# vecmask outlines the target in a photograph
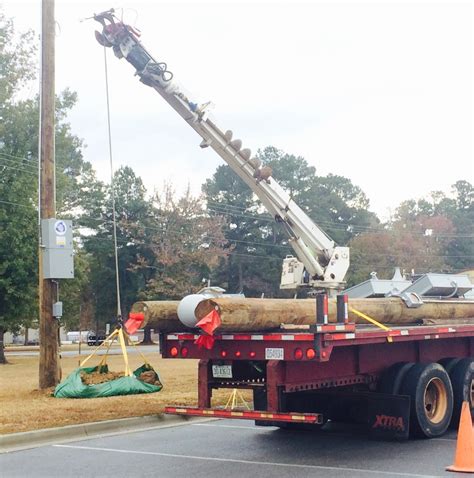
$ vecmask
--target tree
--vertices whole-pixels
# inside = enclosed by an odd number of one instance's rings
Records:
[[[0,13],[0,220],[1,226],[0,267],[4,272],[0,278],[0,342],[6,330],[16,331],[22,326],[27,326],[37,319],[37,297],[36,290],[38,282],[37,270],[38,266],[37,191],[38,151],[38,98],[22,99],[18,94],[35,77],[36,67],[34,63],[35,51],[32,31],[16,36],[12,21]],[[72,217],[80,196],[87,197],[87,190],[93,178],[92,166],[83,160],[81,151],[82,143],[72,132],[66,116],[77,100],[75,93],[66,90],[58,96],[56,103],[56,129],[55,133],[56,147],[57,208],[62,217]]]
[[[29,193],[32,183],[34,191],[35,177],[34,159],[28,156],[28,149],[25,145],[12,141],[16,116],[16,101],[15,96],[26,83],[34,77],[34,70],[31,59],[34,54],[34,49],[31,45],[32,33],[28,32],[16,37],[12,21],[6,18],[0,9],[0,363],[7,363],[3,351],[4,334],[7,330],[16,331],[22,323],[30,321],[35,309],[35,295],[34,291],[37,250],[35,204]]]
[[[0,363],[6,362],[3,352],[3,338],[6,331],[17,332],[22,325],[28,326],[37,316],[36,290],[37,284],[37,254],[38,250],[37,233],[37,214],[33,203],[27,192],[33,178],[28,173],[10,169],[0,165],[0,332]]]
[[[377,272],[378,278],[385,279],[391,278],[396,267],[399,267],[409,273],[413,270],[418,273],[434,271],[441,272],[447,272],[447,267],[441,252],[441,245],[433,236],[426,236],[419,230],[413,229],[395,228],[390,230],[362,233],[350,241],[351,255],[351,264],[348,276],[348,285],[352,286],[368,279],[371,272]],[[445,227],[450,228],[452,224],[446,223]],[[434,223],[430,224],[434,227]]]
[[[203,187],[209,211],[217,215],[225,215],[229,224],[225,231],[226,237],[234,249],[227,262],[221,264],[217,271],[218,282],[231,291],[242,291],[249,296],[259,296],[263,293],[267,296],[282,296],[286,293],[279,290],[282,259],[288,254],[295,254],[288,243],[288,235],[263,208],[261,204],[241,179],[227,166],[219,166],[212,179],[207,180]],[[309,165],[304,158],[288,154],[273,147],[268,147],[256,153],[262,164],[272,167],[272,175],[309,217],[341,245],[345,245],[350,238],[360,231],[378,224],[376,216],[368,211],[369,201],[363,192],[348,179],[341,176],[329,175],[325,177],[317,176],[315,167]]]
[[[457,272],[474,267],[474,244],[472,233],[474,229],[474,218],[473,187],[466,181],[458,181],[453,186],[453,194],[451,198],[439,191],[432,192],[428,198],[404,200],[397,209],[394,220],[386,225],[383,231],[367,232],[359,235],[351,241],[351,266],[349,278],[351,285],[367,279],[371,271],[378,271],[381,278],[388,278],[392,275],[394,267],[399,266],[409,271],[414,270],[419,273],[430,272]]]
[[[122,167],[114,173],[116,221],[117,225],[117,239],[119,266],[119,276],[121,288],[121,305],[124,316],[135,301],[139,292],[145,285],[146,278],[137,267],[139,257],[146,257],[150,233],[147,227],[150,216],[150,206],[146,196],[146,191],[142,181],[130,167]],[[115,260],[113,234],[112,192],[110,187],[97,182],[88,190],[88,200],[82,203],[83,212],[79,222],[81,226],[87,227],[88,231],[81,239],[84,249],[90,258],[90,270],[89,279],[91,283],[94,307],[97,320],[102,324],[116,319],[117,301],[115,282]]]
[[[90,282],[90,266],[91,258],[84,249],[76,244],[74,254],[74,279],[65,280],[61,282],[60,295],[64,305],[63,310],[63,315],[61,319],[61,323],[68,330],[74,330],[92,325],[92,318],[88,312],[90,307],[89,300],[93,292],[92,286]]]
[[[229,250],[227,260],[221,259],[213,277],[214,282],[232,292],[244,292],[249,296],[256,290],[259,296],[263,291],[267,295],[273,295],[274,285],[267,277],[274,277],[280,262],[279,257],[268,256],[268,250],[274,251],[273,243],[276,239],[279,229],[272,218],[265,212],[248,187],[228,166],[221,165],[217,169],[212,179],[207,180],[203,187],[209,213],[215,217],[225,217],[227,224],[225,232]],[[281,249],[282,253],[289,253],[290,249],[284,245]]]
[[[211,217],[204,208],[202,199],[193,197],[189,190],[182,196],[177,198],[171,186],[167,185],[162,193],[156,193],[152,199],[152,222],[150,242],[150,248],[148,256],[141,256],[137,268],[150,271],[151,275],[147,280],[145,288],[139,293],[139,299],[146,300],[180,299],[185,295],[197,292],[212,275],[212,270],[217,264],[219,259],[225,256],[224,246],[227,242],[222,231],[223,222],[220,217]]]
[[[451,215],[455,231],[451,239],[445,250],[447,257],[447,262],[452,269],[457,270],[463,270],[474,269],[474,187],[467,181],[462,180],[456,182],[452,187],[456,208]]]

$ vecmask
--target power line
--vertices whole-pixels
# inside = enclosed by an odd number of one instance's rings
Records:
[[[368,256],[370,257],[374,256],[385,257],[390,257],[394,258],[396,257],[411,258],[415,257],[416,258],[425,257],[456,258],[467,258],[474,257],[474,255],[453,255],[431,254],[415,254],[417,255],[409,254],[395,254],[375,253],[377,252],[369,253],[357,252],[357,255],[364,256]]]
[[[408,256],[415,258],[431,257],[448,258],[469,258],[474,257],[474,255],[453,255],[431,254],[419,254],[415,255],[411,254],[398,254],[370,253],[358,252],[357,254],[361,256],[393,258],[408,258]],[[274,247],[292,250],[292,247],[281,244],[262,243],[253,241],[247,241],[234,239],[222,238],[214,236],[206,236],[204,240],[221,240],[227,243],[240,243],[265,247]],[[273,259],[282,259],[278,256],[274,256],[258,254],[253,254],[237,252],[229,252],[223,251],[218,253],[207,251],[199,251],[217,255],[229,255],[245,257],[257,257]],[[158,232],[167,232],[178,233],[183,231],[175,229],[168,229],[164,231],[161,229],[148,226],[144,226],[137,223],[132,223],[140,228],[154,230]],[[83,236],[81,240],[86,241],[90,239],[110,242],[110,238],[104,237],[98,237],[94,235]],[[33,207],[18,203],[0,200],[1,203],[28,208]],[[117,239],[118,243],[136,245],[132,241],[134,240]],[[90,219],[109,223],[112,221],[96,218],[87,218]],[[387,266],[383,269],[388,269],[392,266]],[[382,267],[374,266],[381,270]]]
[[[275,247],[285,249],[292,250],[291,246],[283,244],[273,244],[269,243],[230,238],[226,237],[222,238],[217,236],[207,235],[204,230],[204,233],[208,239],[224,240],[231,243],[239,243],[265,247]],[[144,230],[149,230],[161,233],[169,232],[174,233],[183,233],[182,230],[174,228],[163,228],[150,226],[146,226],[137,222],[127,222],[124,224],[119,221],[119,226],[134,226]],[[98,221],[104,224],[109,223],[110,225],[113,221],[102,218],[95,218],[83,216],[75,219],[76,221],[87,220]],[[426,254],[420,254],[420,256],[439,257],[473,257],[470,255],[448,255]],[[404,254],[394,255],[379,253],[373,253],[372,255],[377,255],[387,257],[404,257]],[[371,255],[370,253],[364,253],[360,252],[359,255]],[[465,237],[463,236],[455,236],[458,237]]]
[[[28,161],[32,161],[38,163],[38,159],[32,158],[34,157],[29,158],[17,156],[7,153],[0,151],[0,155],[3,155],[11,158],[23,160]]]
[[[274,244],[261,242],[240,240],[241,239],[234,239],[223,237],[222,239],[226,242],[234,242],[254,245],[268,247],[275,247],[288,249],[292,249],[291,247],[283,244]],[[182,233],[184,231],[177,229],[171,228],[167,228],[163,229],[158,227],[147,226],[137,223],[129,223],[129,225],[136,226],[142,229],[155,231],[163,233],[168,232],[178,233]],[[88,218],[86,219],[100,221],[108,223],[113,223],[109,220],[104,220],[97,218]],[[221,240],[220,237],[208,235],[204,232],[207,238],[212,238],[217,240]],[[83,217],[78,219],[84,219]],[[119,225],[120,227],[120,220]]]
[[[220,207],[232,210],[233,209],[238,211],[243,212],[247,211],[248,208],[225,203],[222,203],[206,200],[205,201],[208,206],[209,204],[218,207]],[[255,207],[255,204],[251,205]]]
[[[457,238],[469,238],[474,237],[472,234],[446,233],[432,234],[431,236],[427,236],[423,233],[419,233],[411,231],[403,231],[403,233],[412,236],[432,237],[430,238],[442,237],[454,239]],[[239,239],[235,239],[225,238],[229,242],[237,242],[241,243],[267,247],[277,247],[291,249],[291,246],[279,244],[271,244],[253,241],[247,241]],[[98,221],[104,223],[109,223],[112,221],[102,218],[95,218],[83,216],[75,219],[76,221],[85,220],[89,220]],[[147,226],[137,223],[129,223],[130,225],[134,224],[143,229],[148,230],[154,230],[158,232],[163,232],[162,228]],[[267,222],[274,222],[273,219],[267,218],[262,218],[255,216],[248,216],[257,219],[261,219]],[[377,232],[381,232],[390,233],[390,230],[381,230],[373,228]],[[337,223],[321,222],[321,224],[330,224],[337,225]],[[223,212],[218,211],[223,215],[230,215]],[[179,230],[169,231],[172,232],[183,232]],[[167,217],[163,216],[161,217],[164,219]]]
[[[381,227],[377,227],[354,224],[355,223],[347,223],[328,221],[318,221],[318,224],[342,227],[346,226],[353,229],[363,229],[370,230],[378,232],[384,232],[388,230]],[[231,211],[226,211],[226,205],[224,206],[208,206],[208,209],[218,212],[223,211],[222,213],[225,215],[234,215],[236,216],[253,218],[266,221],[274,221],[274,219],[270,219],[270,217],[264,217],[258,216],[251,214],[243,214]],[[445,236],[447,237],[454,236],[458,237],[460,234],[452,233],[438,233],[431,236]],[[405,231],[404,232],[412,234],[427,235],[423,232]],[[474,235],[468,235],[465,237],[474,237]],[[208,202],[208,204],[218,204],[216,203]],[[264,215],[269,213],[264,212]]]
[[[276,260],[280,260],[281,258],[277,256],[262,255],[254,254],[248,254],[236,252],[221,250],[223,251],[216,252],[208,251],[201,249],[199,252],[207,254],[211,254],[215,256],[228,256],[230,255],[235,256],[248,257],[255,258],[255,257],[272,259]],[[110,242],[111,239],[105,237],[101,238],[93,236],[88,236],[88,238],[94,238],[94,240],[97,240]],[[132,241],[127,240],[117,239],[117,243],[128,244]],[[136,244],[131,244],[134,245]]]
[[[225,204],[212,201],[206,201],[209,210],[216,212],[222,212],[223,215],[231,215],[256,219],[270,222],[275,220],[273,218],[258,216],[250,213],[246,213],[246,208],[229,204]],[[388,230],[381,227],[368,226],[359,224],[341,222],[327,221],[318,221],[318,224],[341,228],[350,228],[354,230],[356,229],[379,232],[384,232]],[[474,234],[460,235],[456,233],[436,233],[431,236],[444,237],[474,237]],[[415,235],[416,234],[424,236],[427,235],[423,232],[405,231],[403,232]],[[267,211],[263,212],[263,216],[268,215]],[[231,210],[235,208],[235,212]]]
[[[368,226],[344,223],[340,223],[324,221],[318,221],[318,224],[323,225],[330,226],[336,229],[347,231],[349,227],[355,232],[370,232],[370,231],[382,233],[390,232],[390,229],[376,228]],[[404,230],[403,234],[414,236],[449,238],[467,238],[474,237],[474,234],[444,233],[434,233],[428,236],[423,232],[410,231]],[[254,215],[236,213],[218,209],[209,205],[207,209],[225,216],[235,216],[253,219],[268,222],[276,222],[268,217],[262,217]],[[359,231],[356,229],[362,229]]]
[[[12,202],[8,201],[0,200],[0,204],[1,203],[18,206],[20,207],[29,208],[33,207],[36,211],[37,207],[33,205],[19,204],[21,203]]]
[[[38,165],[30,164],[29,164],[25,161],[19,162],[21,161],[10,159],[11,158],[2,157],[0,152],[0,160],[4,162],[8,162],[10,164],[18,165],[22,167],[30,168],[37,172],[38,169]]]
[[[25,173],[33,175],[33,176],[37,176],[37,172],[35,172],[31,170],[25,169],[18,167],[5,164],[0,164],[0,167],[3,167],[14,170],[15,171],[25,172]]]
[[[395,258],[400,257],[404,258],[408,256],[415,257],[428,257],[451,258],[467,258],[474,257],[474,255],[454,255],[432,254],[424,254],[420,253],[415,256],[412,254],[394,254],[376,253],[378,252],[370,253],[358,252],[357,254],[361,256],[378,257],[386,257]],[[281,248],[283,249],[292,250],[291,246],[282,244],[276,244],[252,241],[248,241],[236,239],[215,236],[206,234],[202,241],[211,240],[225,241],[227,243],[239,243],[257,246],[261,246],[266,248],[271,247]],[[135,226],[144,230],[151,230],[159,232],[163,234],[168,233],[183,233],[183,231],[179,229],[171,228],[162,229],[157,227],[145,226],[138,223],[130,223],[127,225]],[[89,218],[87,219],[100,220],[99,218]],[[102,222],[111,223],[110,219]],[[91,238],[96,236],[87,236]],[[129,241],[121,241],[125,243]]]

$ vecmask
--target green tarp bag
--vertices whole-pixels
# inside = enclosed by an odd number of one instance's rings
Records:
[[[162,389],[162,385],[149,384],[138,379],[141,373],[154,370],[151,366],[144,364],[135,370],[132,376],[126,376],[118,378],[114,380],[98,384],[87,385],[82,382],[81,375],[82,372],[89,373],[98,372],[103,373],[107,373],[108,369],[107,365],[92,367],[77,368],[62,382],[56,386],[54,393],[54,397],[59,398],[92,398],[116,396],[158,392]],[[158,381],[159,377],[157,373]]]

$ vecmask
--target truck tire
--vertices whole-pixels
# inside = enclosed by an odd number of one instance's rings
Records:
[[[394,395],[398,395],[400,392],[401,385],[405,376],[410,369],[414,366],[414,362],[398,362],[385,369],[382,374],[379,382],[378,389],[379,392],[382,393]]]
[[[411,399],[410,416],[411,433],[415,436],[430,438],[438,437],[445,433],[450,423],[453,409],[453,392],[451,382],[449,376],[444,368],[439,363],[421,363],[415,365],[409,370],[404,379],[400,391],[401,395],[409,395]]]
[[[448,374],[449,376],[451,373],[451,371],[456,364],[461,360],[461,358],[449,357],[441,359],[437,362],[444,367]]]
[[[460,415],[463,400],[464,401],[468,401],[472,415],[474,411],[474,359],[468,358],[458,360],[449,373],[453,390],[453,413],[451,422],[451,426],[457,429],[459,425]]]

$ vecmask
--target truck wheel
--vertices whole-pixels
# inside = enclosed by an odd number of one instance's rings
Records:
[[[451,371],[456,364],[462,359],[460,358],[455,358],[447,357],[449,358],[444,358],[438,361],[438,363],[444,367],[448,374],[449,376],[451,373]]]
[[[410,422],[412,433],[416,436],[431,438],[442,435],[446,430],[450,424],[453,408],[453,392],[450,379],[445,369],[437,363],[420,364],[416,364],[409,370],[404,379],[400,391],[401,395],[409,395],[411,399]]]
[[[463,401],[468,401],[472,415],[474,411],[474,359],[469,358],[465,358],[459,360],[452,369],[450,373],[450,377],[452,385],[454,402],[453,407],[453,413],[451,423],[451,427],[456,428],[459,426],[460,414]]]
[[[411,362],[399,362],[392,365],[382,372],[378,387],[378,391],[382,393],[394,395],[399,395],[401,385],[405,376],[410,369],[415,365]]]

